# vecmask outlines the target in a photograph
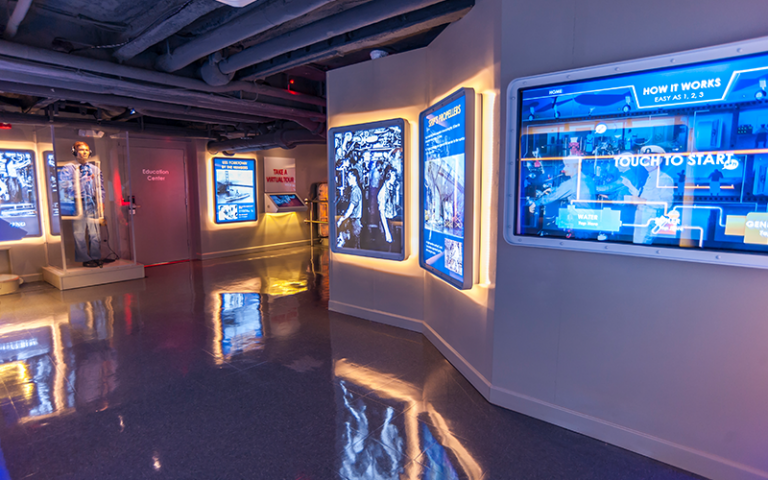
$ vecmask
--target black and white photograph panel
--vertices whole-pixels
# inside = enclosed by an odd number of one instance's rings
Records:
[[[404,150],[405,120],[397,119],[372,124],[341,127],[332,130],[333,180],[334,234],[331,239],[334,251],[402,260],[405,252],[404,213]]]

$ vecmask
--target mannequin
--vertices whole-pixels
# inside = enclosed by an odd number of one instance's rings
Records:
[[[75,244],[75,261],[83,263],[83,267],[99,267],[103,265],[101,258],[101,246],[100,225],[106,225],[106,221],[103,216],[105,192],[102,172],[96,164],[88,162],[91,152],[87,142],[76,142],[71,149],[76,161],[65,166],[68,176],[76,181],[76,196],[82,205],[82,213],[73,222],[73,233]]]

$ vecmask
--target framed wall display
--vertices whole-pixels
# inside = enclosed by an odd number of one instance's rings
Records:
[[[512,244],[584,250],[768,268],[768,242],[768,39],[746,42],[566,72],[518,79],[510,84],[507,93],[509,101],[505,238]]]
[[[423,268],[459,289],[470,289],[474,281],[474,171],[475,93],[473,89],[463,87],[420,114],[419,168],[420,176],[420,263]]]
[[[17,240],[27,237],[36,237],[41,235],[41,229],[38,205],[38,194],[34,152],[28,150],[0,149],[0,242]]]
[[[346,253],[401,261],[406,257],[405,200],[405,146],[407,142],[407,122],[401,118],[334,128],[329,133],[330,184],[328,189],[330,213],[329,217],[331,250],[337,253]]]
[[[256,221],[258,217],[257,211],[256,190],[255,160],[249,159],[225,158],[213,158],[214,196],[215,223],[230,223]]]
[[[57,177],[58,173],[55,157],[53,151],[44,151],[43,154],[45,160],[46,178],[48,197],[48,204],[49,218],[51,230],[51,234],[56,236],[60,235],[60,211],[58,185],[58,181]]]

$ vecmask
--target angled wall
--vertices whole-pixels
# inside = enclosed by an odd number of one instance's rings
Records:
[[[482,207],[493,216],[480,225],[481,262],[479,285],[463,293],[422,271],[417,264],[417,182],[408,180],[410,257],[401,263],[333,254],[331,265],[331,309],[423,332],[472,383],[494,403],[597,438],[714,479],[768,479],[768,459],[762,451],[768,440],[768,383],[762,380],[768,359],[764,346],[768,326],[759,303],[768,271],[624,256],[510,246],[501,236],[504,189],[497,184],[504,175],[506,101],[503,92],[514,78],[709,46],[768,35],[768,4],[761,1],[680,0],[676,1],[543,0],[536,2],[504,0],[480,0],[465,18],[449,26],[428,48],[328,72],[330,127],[401,117],[411,122],[410,179],[417,179],[418,112],[459,87],[468,85],[483,93],[483,177],[480,181]]]

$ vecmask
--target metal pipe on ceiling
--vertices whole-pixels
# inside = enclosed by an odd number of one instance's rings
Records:
[[[243,80],[250,80],[264,77],[310,62],[316,62],[389,43],[458,21],[474,6],[475,0],[445,0],[440,3],[402,15],[384,20],[344,34],[329,38],[306,47],[271,58],[268,62],[264,62],[239,70],[236,76]]]
[[[86,120],[56,117],[51,121],[47,116],[0,112],[0,122],[21,125],[31,125],[46,126],[52,123],[56,126],[70,126],[80,128],[104,129],[162,136],[175,136],[189,138],[211,139],[207,132],[174,127],[157,126],[153,125],[150,130],[146,130],[142,125],[122,122]]]
[[[259,33],[306,14],[334,0],[270,0],[262,6],[236,18],[222,26],[193,40],[158,58],[156,65],[161,70],[168,72],[176,71],[192,63],[197,60]]]
[[[303,27],[281,36],[253,46],[231,56],[215,64],[208,61],[201,69],[210,70],[217,68],[222,75],[231,75],[245,67],[268,60],[277,56],[362,27],[438,3],[443,0],[377,0],[345,11]]]
[[[31,95],[41,97],[49,96],[61,99],[87,103],[98,106],[108,106],[130,108],[139,108],[176,114],[211,118],[214,124],[216,120],[233,121],[239,123],[265,123],[273,120],[269,118],[251,115],[244,115],[230,112],[202,109],[194,107],[174,105],[117,96],[88,93],[60,88],[51,88],[28,83],[22,84],[5,80],[10,75],[0,70],[0,91],[25,95]]]
[[[121,77],[157,84],[210,93],[223,93],[235,91],[243,91],[271,97],[286,99],[301,103],[322,106],[326,105],[325,99],[265,85],[261,85],[250,82],[234,82],[222,87],[211,86],[200,80],[141,69],[117,64],[28,46],[6,41],[0,40],[0,55],[63,67]]]
[[[114,52],[113,56],[123,61],[133,58],[148,48],[169,37],[201,17],[223,6],[223,4],[214,0],[189,0],[169,16],[151,25],[133,38],[126,44]],[[127,39],[134,36],[129,34]]]
[[[307,144],[325,144],[326,140],[310,133],[305,130],[282,130],[249,138],[221,141],[212,141],[208,143],[207,149],[210,154],[217,154],[223,152],[240,152],[255,151],[276,148],[290,149],[298,145]]]
[[[164,89],[116,80],[107,81],[79,76],[80,83],[70,79],[61,80],[42,75],[35,75],[10,71],[6,62],[0,60],[0,80],[42,87],[50,87],[51,92],[44,92],[38,95],[46,97],[63,97],[65,91],[71,99],[78,91],[99,95],[103,104],[110,104],[110,99],[114,97],[113,105],[119,99],[119,106],[137,105],[140,100],[159,102],[153,105],[172,104],[224,112],[233,112],[247,115],[289,120],[305,119],[315,126],[325,120],[325,114],[303,110],[223,97],[213,97],[193,92],[189,92],[173,89]],[[21,93],[18,88],[4,91]],[[55,89],[58,93],[52,94]]]
[[[193,115],[171,113],[160,110],[140,109],[135,110],[140,114],[144,116],[166,119],[206,124],[210,123],[210,119],[203,117],[197,117]],[[220,119],[217,120],[217,124],[225,125],[236,126],[242,123],[237,121]]]
[[[16,5],[3,34],[3,38],[10,39],[16,35],[19,26],[26,16],[33,0],[18,0]]]

